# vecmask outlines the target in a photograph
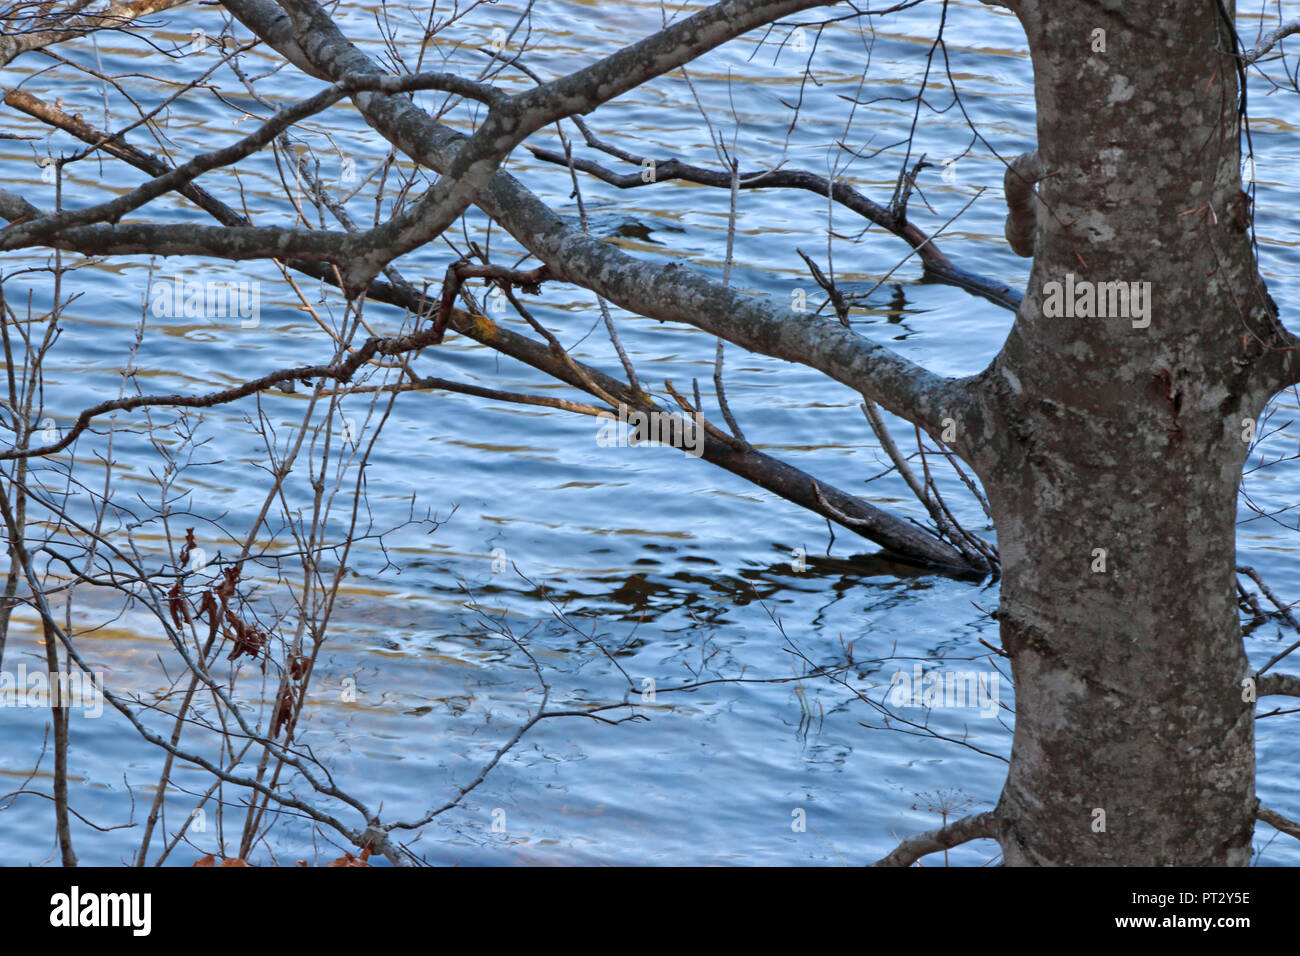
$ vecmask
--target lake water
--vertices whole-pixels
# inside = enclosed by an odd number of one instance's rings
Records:
[[[326,761],[339,784],[396,820],[442,803],[468,782],[540,700],[531,664],[500,632],[525,637],[559,704],[617,701],[648,678],[662,691],[618,727],[567,717],[538,724],[460,807],[437,818],[411,846],[433,864],[863,864],[889,851],[901,836],[939,824],[936,804],[955,803],[959,814],[993,807],[1011,742],[1009,709],[990,719],[975,708],[899,709],[945,738],[880,729],[877,712],[837,683],[796,677],[804,671],[787,642],[818,663],[855,660],[845,679],[878,702],[895,674],[921,660],[996,675],[983,640],[996,645],[996,589],[874,559],[876,548],[745,482],[668,448],[601,448],[592,418],[439,392],[405,394],[384,427],[367,472],[368,519],[377,531],[401,526],[415,509],[445,518],[434,533],[412,526],[355,547],[298,739]],[[878,202],[890,198],[942,4],[929,2],[872,23],[847,21],[758,48],[750,37],[693,63],[690,76],[708,119],[750,169],[777,162],[845,176]],[[923,111],[911,153],[931,158],[910,208],[919,226],[933,231],[979,196],[938,241],[960,265],[1022,287],[1029,267],[1004,245],[1000,155],[1033,147],[1033,98],[1023,35],[1011,15],[973,1],[948,4],[945,48],[932,61],[928,102],[946,108],[953,79],[979,142],[958,109]],[[921,521],[921,507],[886,466],[853,392],[806,368],[727,349],[729,402],[752,443],[830,483]],[[201,393],[283,366],[327,361],[331,345],[272,267],[173,258],[154,262],[155,279],[260,281],[259,325],[244,329],[237,318],[150,319],[134,360],[143,391]],[[62,420],[118,392],[147,293],[150,261],[141,257],[86,267],[64,280],[70,304],[46,376],[46,414]],[[996,353],[1012,315],[954,288],[920,282],[916,261],[904,263],[851,318],[856,329],[945,374],[975,373]],[[72,806],[107,833],[74,822],[74,844],[82,863],[114,865],[134,854],[161,760],[117,715],[73,718]],[[729,216],[726,192],[672,183],[622,192],[586,178],[581,183],[593,230],[654,261],[680,260],[720,275]],[[177,529],[197,524],[201,545],[230,554],[260,507],[269,481],[247,403],[204,411],[195,436],[205,442],[174,490]],[[1300,231],[1292,215],[1300,167],[1294,100],[1256,79],[1250,89],[1261,265],[1283,314],[1299,295]],[[827,203],[809,193],[742,192],[732,283],[787,299],[799,287],[819,302],[796,248],[827,264]],[[215,54],[163,55],[222,31],[223,11],[203,5],[154,17],[149,43],[113,34],[59,50],[114,76],[147,107],[158,104],[159,90],[141,72],[188,80],[215,66]],[[147,616],[80,591],[74,614],[85,654],[120,693],[157,697],[177,665],[167,639]],[[659,5],[637,0],[617,6],[544,1],[533,8],[528,65],[546,76],[560,75],[639,37],[659,23]],[[719,164],[690,88],[678,78],[635,91],[587,117],[593,129],[635,152]],[[1285,463],[1250,474],[1246,488],[1272,521],[1243,508],[1239,552],[1284,599],[1300,598],[1300,468]],[[711,383],[714,342],[702,333],[622,315],[619,330],[648,388]],[[419,359],[416,371],[496,388],[572,397],[567,388],[454,334]],[[0,76],[103,126],[131,116],[121,95],[37,54],[22,57]],[[576,356],[613,373],[619,368],[590,294],[550,283],[532,306]],[[138,413],[118,416],[112,466],[114,521],[157,502],[159,461]],[[835,275],[848,290],[867,291],[907,254],[903,244],[836,210]],[[311,122],[329,181],[369,172],[387,152],[349,106]],[[0,165],[9,188],[48,208],[55,198],[33,157],[74,147],[10,109],[5,130],[39,139],[0,139]],[[50,801],[21,795],[0,803],[0,863],[56,862]],[[1296,816],[1294,716],[1259,721],[1259,792],[1263,804]],[[170,106],[167,130],[179,158],[247,133],[212,94],[190,94]],[[47,712],[0,707],[0,793],[19,789],[35,765]],[[509,31],[520,4],[509,0],[471,10],[424,66],[479,64],[497,26]],[[254,854],[258,862],[332,859],[337,837],[286,814]],[[245,202],[265,222],[287,222],[270,152],[240,163]],[[140,179],[116,164],[70,166],[63,199],[71,206],[122,192]],[[510,170],[559,209],[576,215],[568,174],[517,149]],[[1283,395],[1260,453],[1268,459],[1296,453],[1295,397]],[[338,20],[373,56],[384,55],[373,4],[344,2]],[[31,614],[18,614],[3,667],[42,666]],[[451,254],[438,245],[399,262],[409,280],[437,287]],[[1261,824],[1255,840],[1262,864],[1300,864],[1300,847]],[[49,306],[50,282],[40,274],[6,282],[13,308]],[[282,430],[301,418],[307,398],[267,394],[261,412]],[[260,84],[263,94],[291,102],[320,86],[288,70]],[[1257,667],[1284,644],[1272,624],[1246,640]],[[168,861],[184,865],[219,846],[213,824]],[[337,298],[302,280],[303,296],[330,322],[341,314]],[[77,447],[87,486],[104,482],[92,456],[105,440],[87,436]],[[959,519],[991,536],[977,505],[947,483]],[[408,39],[428,5],[387,3]],[[717,683],[687,694],[661,692],[681,682],[742,675],[768,682]],[[953,863],[983,865],[997,850],[985,841],[952,852]],[[376,331],[396,331],[401,313],[373,304],[365,314]],[[155,204],[179,222],[205,223],[202,213],[171,200]],[[43,264],[45,255],[6,255],[5,274]],[[795,126],[791,111],[809,55],[813,73]],[[171,829],[195,799],[176,792],[168,806]],[[179,788],[206,789],[205,773],[178,769]],[[286,483],[305,509],[311,503],[305,473]],[[157,546],[161,528],[147,522],[134,529],[143,546]],[[238,80],[218,69],[213,86],[240,98]],[[237,206],[228,177],[202,181]],[[50,788],[48,754],[28,788]],[[828,145],[882,152],[853,160]],[[356,701],[340,699],[344,679],[356,680]],[[1008,680],[1001,679],[1000,703],[1015,708]],[[1243,16],[1242,35],[1253,41],[1257,21]],[[364,422],[364,398],[346,406]],[[270,550],[293,548],[281,533]]]

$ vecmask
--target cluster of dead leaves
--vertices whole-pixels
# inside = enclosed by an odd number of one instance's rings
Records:
[[[370,849],[363,849],[358,857],[345,850],[345,855],[323,865],[327,867],[369,867],[368,859],[371,854]],[[213,854],[208,854],[194,863],[192,867],[241,867],[252,866],[242,858],[223,858],[221,862],[217,863]],[[301,867],[308,867],[307,861],[299,860],[296,864]]]
[[[292,730],[297,710],[297,701],[294,687],[286,684],[278,702],[273,716],[271,734],[273,739],[279,736],[282,730]],[[311,667],[309,658],[300,654],[290,654],[287,663],[287,672],[290,681],[304,682]]]
[[[249,625],[228,608],[224,615],[226,627],[222,627],[224,636],[234,644],[227,660],[234,660],[244,654],[256,659],[266,643],[267,635],[263,630],[255,625]]]
[[[198,620],[207,619],[212,635],[220,628],[224,637],[233,644],[227,659],[234,660],[245,654],[256,660],[267,644],[268,636],[264,630],[245,621],[229,607],[237,591],[242,570],[242,562],[222,568],[222,581],[215,589],[209,588],[204,590],[199,600]],[[193,621],[190,604],[185,595],[182,579],[178,578],[168,592],[169,613],[177,629]],[[187,528],[185,542],[179,556],[178,568],[183,573],[196,546],[193,528]]]
[[[272,740],[279,737],[282,731],[292,729],[296,702],[292,688],[286,686],[279,699],[272,719],[271,736]]]

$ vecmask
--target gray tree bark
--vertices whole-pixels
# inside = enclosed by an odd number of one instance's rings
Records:
[[[1236,492],[1247,447],[1242,435],[1274,391],[1290,381],[1287,345],[1256,267],[1239,167],[1239,88],[1231,21],[1215,3],[1172,0],[1143,6],[1140,23],[1117,4],[1021,1],[1017,11],[1032,50],[1038,108],[1039,201],[1031,280],[1014,328],[993,365],[969,385],[974,407],[960,448],[969,455],[989,492],[1004,570],[999,618],[1017,689],[1015,733],[1009,773],[997,812],[1007,864],[1245,865],[1257,806],[1254,788],[1253,707],[1241,690],[1248,675],[1234,597]],[[1150,319],[1050,316],[1044,287],[1069,275],[1079,282],[1150,282]],[[1092,51],[1095,29],[1106,30],[1106,53]]]

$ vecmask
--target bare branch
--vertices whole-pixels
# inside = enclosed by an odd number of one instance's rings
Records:
[[[62,15],[55,14],[45,21],[34,24],[34,29],[22,30],[16,29],[17,24],[9,24],[0,39],[0,66],[6,65],[18,55],[72,39],[97,30],[120,28],[139,18],[179,5],[186,0],[129,0],[129,2],[113,2],[104,11],[69,17],[66,10]],[[74,5],[74,11],[87,5]]]
[[[440,180],[414,206],[375,231],[375,240],[350,257],[344,269],[351,287],[360,291],[388,262],[438,236],[470,205],[512,150],[530,134],[562,117],[586,112],[750,30],[790,12],[825,5],[825,0],[728,0],[705,9],[572,74],[495,103],[473,134],[458,146]],[[324,73],[338,82],[357,74],[382,73],[342,36],[334,22],[314,0],[281,0],[300,36],[306,38],[306,55],[318,57]],[[236,16],[243,19],[235,6],[227,5]]]
[[[335,363],[280,370],[226,389],[201,395],[141,395],[105,401],[84,410],[79,414],[74,424],[60,440],[52,444],[32,449],[13,448],[0,452],[0,461],[50,455],[63,450],[88,428],[94,419],[115,410],[126,410],[154,406],[179,407],[208,407],[228,403],[267,389],[279,383],[305,379],[325,378],[347,383],[356,371],[376,355],[395,356],[423,348],[439,340],[442,336],[431,327],[419,332],[397,337],[372,337],[347,357]]]
[[[1258,45],[1240,54],[1243,65],[1251,65],[1287,37],[1300,33],[1300,21],[1295,21],[1290,23],[1282,25],[1263,37]]]
[[[894,211],[873,201],[843,180],[831,180],[806,170],[774,169],[739,173],[739,189],[787,188],[804,190],[829,198],[908,243],[920,255],[926,277],[967,290],[1011,311],[1017,310],[1023,297],[1021,293],[1007,285],[958,267],[935,244],[930,236]],[[589,145],[638,166],[638,171],[620,175],[591,160],[573,159],[573,166],[621,189],[637,188],[662,182],[677,180],[719,188],[731,189],[731,174],[690,165],[675,158],[661,160],[633,154],[613,146],[596,137],[579,121]],[[540,160],[566,165],[568,160],[552,150],[529,145],[528,149]],[[644,174],[653,169],[653,179]]]
[[[1258,675],[1256,679],[1256,694],[1260,697],[1274,695],[1300,697],[1300,676],[1276,673]]]
[[[1300,824],[1293,821],[1270,809],[1260,806],[1257,812],[1257,818],[1278,830],[1300,840]]]
[[[583,286],[633,313],[694,326],[751,350],[814,367],[931,432],[939,432],[943,418],[952,417],[962,425],[969,403],[968,386],[936,375],[909,360],[836,324],[797,314],[747,294],[738,293],[674,262],[662,267],[635,259],[609,244],[589,236],[549,208],[511,176],[497,172],[473,201],[548,267],[555,278]],[[226,7],[247,26],[312,75],[332,77],[347,72],[377,73],[383,71],[329,25],[297,41],[288,18],[263,0],[228,0]],[[465,136],[431,118],[406,98],[361,92],[353,101],[374,128],[414,159],[448,177],[455,175]],[[716,16],[716,7],[695,16]]]
[[[916,497],[927,509],[941,534],[954,544],[972,566],[987,564],[991,571],[998,566],[992,558],[992,548],[985,542],[979,541],[975,536],[961,528],[942,503],[942,499],[931,491],[916,475],[905,457],[901,453],[885,425],[877,407],[873,403],[864,402],[861,407],[882,447]]]
[[[998,839],[999,825],[995,812],[990,811],[966,817],[945,826],[908,838],[888,855],[872,865],[878,867],[904,867],[911,866],[924,855],[949,849],[972,840],[985,838]]]

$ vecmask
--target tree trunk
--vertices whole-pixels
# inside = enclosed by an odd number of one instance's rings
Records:
[[[1252,255],[1248,205],[1239,180],[1238,81],[1230,23],[1214,3],[1173,0],[1142,8],[1068,0],[1027,2],[1017,10],[1029,38],[1035,71],[1041,172],[1033,274],[1013,331],[994,365],[970,383],[975,408],[968,448],[990,496],[1004,570],[999,620],[1017,691],[1011,767],[998,810],[1005,861],[1011,865],[1246,865],[1249,861],[1255,812],[1253,710],[1242,689],[1249,672],[1238,622],[1234,588],[1236,496],[1248,432],[1279,377],[1273,311]],[[1127,315],[1105,317],[1096,298],[1090,316],[1085,283],[1150,283],[1143,317],[1142,286],[1131,288]],[[1107,311],[1123,311],[1117,294],[1102,289]],[[1060,305],[1073,284],[1074,315]],[[1105,52],[1098,51],[1096,28],[1105,30]]]

